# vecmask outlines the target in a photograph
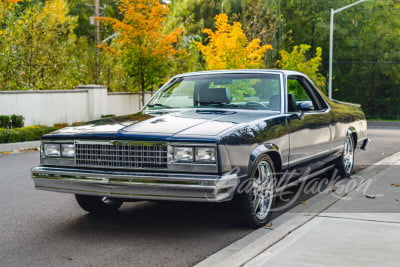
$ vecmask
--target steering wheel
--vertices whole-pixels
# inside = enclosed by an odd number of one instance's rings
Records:
[[[254,101],[249,101],[251,102],[247,102],[244,106],[244,108],[252,109],[257,110],[263,110],[267,109],[267,107],[261,103]]]

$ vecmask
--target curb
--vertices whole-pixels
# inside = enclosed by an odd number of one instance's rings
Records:
[[[370,120],[372,121],[367,121],[367,124],[368,128],[374,129],[381,128],[387,128],[396,129],[400,129],[400,121],[374,121]]]
[[[340,198],[324,194],[318,194],[307,200],[310,204],[305,211],[298,212],[302,207],[298,205],[292,209],[286,212],[272,221],[272,226],[280,222],[284,222],[276,228],[266,227],[258,229],[228,246],[210,256],[196,265],[196,267],[211,266],[242,266],[276,244],[290,235],[294,231],[303,226],[340,200]],[[390,165],[397,165],[400,161],[400,152],[396,153],[377,162],[356,174],[360,177],[364,177],[361,183],[350,191],[342,194],[339,196],[344,197],[364,184],[368,180],[375,176],[385,169]]]
[[[4,152],[8,153],[17,152],[21,150],[29,150],[36,149],[40,147],[40,141],[28,141],[30,142],[26,142],[10,143],[0,144],[0,153],[4,153]]]

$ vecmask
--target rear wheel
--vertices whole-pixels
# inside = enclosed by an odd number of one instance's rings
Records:
[[[339,175],[343,177],[347,177],[351,175],[353,170],[354,164],[354,139],[353,137],[350,133],[346,138],[345,140],[344,147],[342,155],[338,160],[336,166]]]
[[[80,195],[76,194],[75,197],[78,203],[82,209],[91,213],[110,213],[115,211],[119,209],[123,203],[121,200],[106,197],[96,196]]]
[[[233,200],[234,212],[237,213],[237,218],[241,224],[252,227],[259,227],[265,225],[270,220],[274,201],[275,181],[275,169],[271,158],[267,155],[262,155],[254,165],[250,178],[243,183],[239,188],[238,193]]]

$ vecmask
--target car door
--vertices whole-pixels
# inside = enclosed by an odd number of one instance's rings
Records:
[[[297,171],[304,172],[308,169],[322,168],[326,164],[331,151],[331,147],[333,135],[330,123],[329,107],[309,80],[302,76],[298,75],[292,75],[287,77],[286,86],[287,91],[286,100],[286,109],[288,116],[288,123],[290,134],[290,145],[289,164],[290,168],[296,168]],[[303,113],[299,110],[301,105]]]

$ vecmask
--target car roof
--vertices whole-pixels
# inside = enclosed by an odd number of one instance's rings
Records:
[[[269,73],[284,74],[285,76],[290,75],[301,75],[303,76],[304,74],[299,72],[290,70],[270,69],[236,69],[234,70],[221,70],[203,71],[193,72],[180,74],[175,76],[175,78],[191,76],[205,75],[218,74],[235,74],[244,73],[249,74]]]

